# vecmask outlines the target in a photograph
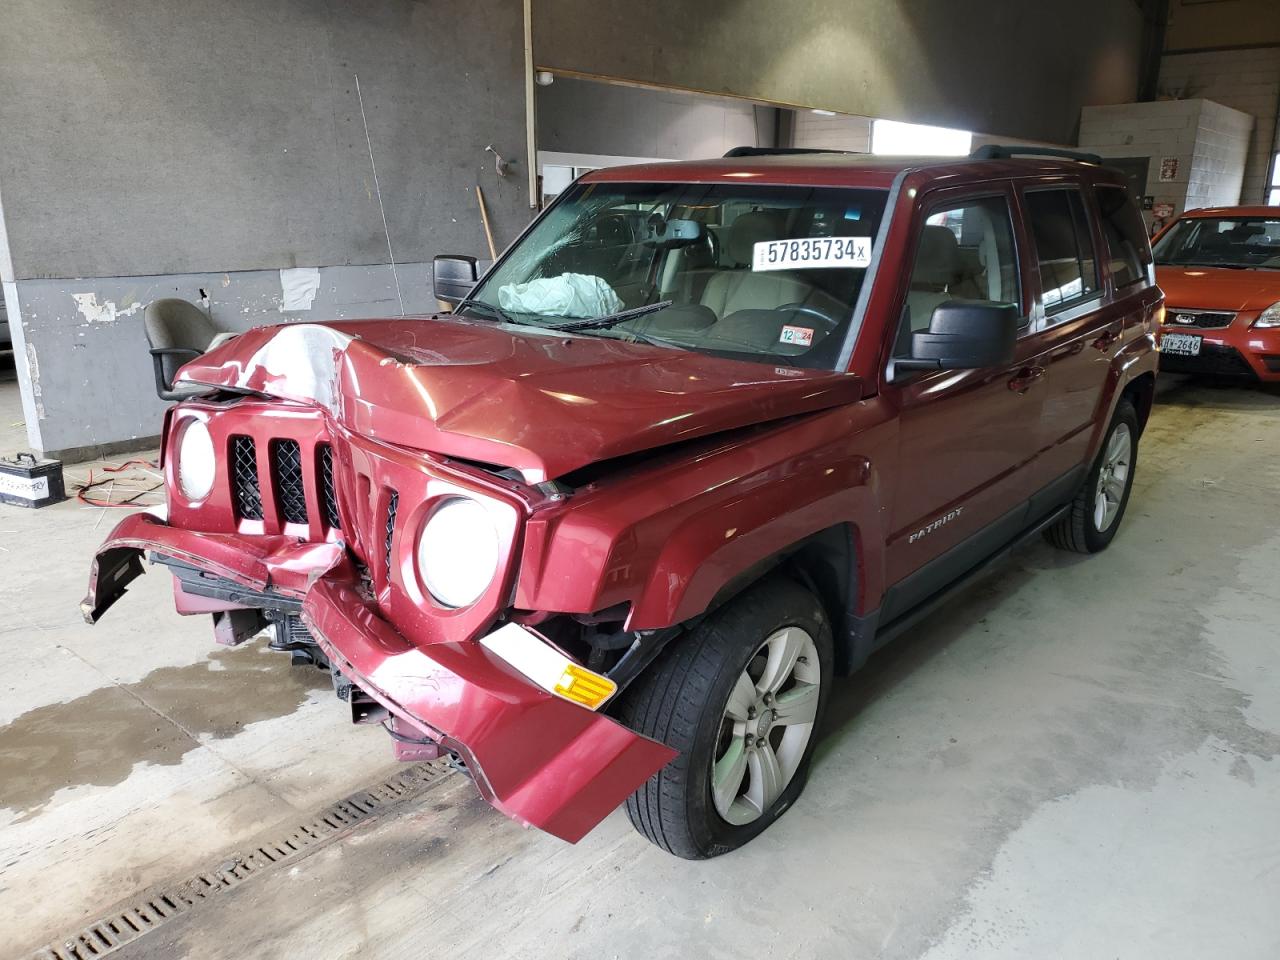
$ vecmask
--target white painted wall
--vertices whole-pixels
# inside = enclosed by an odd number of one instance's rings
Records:
[[[869,153],[871,149],[871,130],[873,118],[843,115],[827,116],[807,111],[798,111],[795,116],[794,131],[794,146],[808,148],[825,148]]]
[[[1149,157],[1147,192],[1158,203],[1173,203],[1175,215],[1198,207],[1238,204],[1253,118],[1248,114],[1202,99],[1085,107],[1081,114],[1080,147],[1108,157]],[[1177,173],[1171,181],[1160,182],[1160,166],[1164,157],[1177,160]]]
[[[1277,149],[1277,115],[1280,110],[1280,48],[1271,47],[1165,55],[1162,59],[1159,82],[1160,95],[1181,98],[1204,98],[1246,113],[1254,118],[1254,132],[1249,144],[1243,176],[1241,202],[1262,203],[1266,201],[1272,158]]]

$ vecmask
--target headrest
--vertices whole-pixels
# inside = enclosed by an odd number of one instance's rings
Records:
[[[726,250],[732,261],[738,264],[748,265],[752,263],[755,243],[764,241],[782,239],[782,228],[780,215],[769,211],[749,211],[739,215],[730,226],[727,237]]]
[[[913,286],[932,286],[940,288],[955,282],[960,277],[961,269],[959,245],[954,233],[947,227],[939,225],[926,225],[922,233],[912,277]]]

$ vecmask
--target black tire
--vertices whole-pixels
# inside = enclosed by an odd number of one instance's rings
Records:
[[[1046,539],[1057,548],[1079,553],[1090,554],[1099,552],[1108,546],[1118,531],[1128,502],[1136,469],[1140,429],[1136,411],[1129,399],[1121,399],[1098,454],[1081,488],[1077,493],[1065,515],[1045,531]],[[1099,529],[1095,514],[1095,506],[1099,488],[1099,478],[1106,465],[1108,450],[1121,427],[1127,430],[1130,444],[1126,472],[1117,510],[1103,529]]]
[[[679,750],[679,756],[645,783],[625,803],[633,826],[656,846],[685,859],[706,859],[731,851],[758,835],[789,808],[803,789],[833,676],[831,631],[824,610],[812,592],[792,580],[777,575],[755,585],[710,615],[687,635],[676,640],[649,669],[628,688],[621,705],[620,718],[630,728]],[[722,818],[712,798],[712,765],[722,741],[722,721],[735,685],[767,639],[786,627],[801,627],[812,639],[818,655],[820,677],[815,720],[800,762],[787,786],[758,818],[748,824],[734,825]]]

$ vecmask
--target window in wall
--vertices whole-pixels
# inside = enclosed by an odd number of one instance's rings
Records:
[[[927,217],[919,238],[896,354],[902,356],[910,354],[910,334],[928,329],[934,309],[943,302],[956,298],[1016,304],[1020,302],[1017,262],[1008,203],[1003,197],[985,197],[960,201],[932,210]]]
[[[1141,216],[1124,188],[1099,186],[1096,191],[1107,248],[1109,266],[1115,287],[1122,287],[1146,278],[1146,265],[1151,262],[1150,248]]]
[[[924,156],[928,155],[951,156],[964,156],[971,152],[972,132],[882,119],[875,119],[872,125],[871,153],[881,155]]]
[[[1025,195],[1039,266],[1043,304],[1046,315],[1052,315],[1095,295],[1099,289],[1095,252],[1081,193],[1075,189],[1033,190]]]

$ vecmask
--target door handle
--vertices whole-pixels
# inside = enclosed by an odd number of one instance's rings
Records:
[[[1020,393],[1025,393],[1034,383],[1045,375],[1046,370],[1043,366],[1034,365],[1021,368],[1015,376],[1008,381],[1008,386],[1010,390]]]
[[[1092,345],[1097,349],[1102,350],[1107,350],[1115,343],[1121,339],[1121,332],[1120,325],[1116,324],[1107,328],[1094,340]]]

